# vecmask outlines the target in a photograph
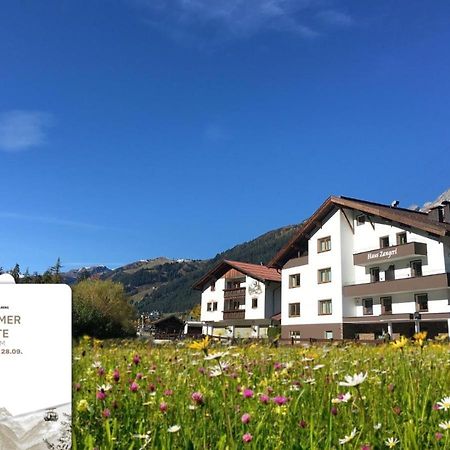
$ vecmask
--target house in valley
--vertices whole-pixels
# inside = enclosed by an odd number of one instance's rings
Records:
[[[267,336],[267,330],[271,323],[271,318],[281,312],[281,275],[279,270],[261,265],[227,260],[223,260],[196,283],[193,288],[202,291],[201,304],[201,321],[205,323],[203,334],[227,337],[255,338]]]
[[[400,208],[395,202],[391,206],[345,197],[333,197],[327,199],[301,227],[291,240],[277,253],[269,264],[274,274],[281,269],[281,312],[282,338],[373,339],[385,336],[395,337],[400,334],[410,336],[417,330],[426,330],[432,338],[440,333],[448,333],[450,326],[450,202],[445,202],[426,213]],[[219,273],[211,273],[202,285],[205,311],[201,313],[206,321],[210,316],[219,321],[226,321],[229,306],[222,306],[226,298],[228,275],[241,273],[243,282],[245,271],[225,264]],[[238,308],[239,314],[248,319],[247,311],[251,311],[251,295],[245,291],[245,309]],[[215,297],[209,286],[214,280],[224,294],[223,298]],[[218,301],[215,311],[208,310],[210,301]]]

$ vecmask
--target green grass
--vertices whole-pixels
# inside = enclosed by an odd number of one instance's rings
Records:
[[[385,449],[387,438],[394,438],[399,441],[394,448],[409,449],[450,448],[450,430],[440,429],[439,424],[450,419],[450,410],[433,408],[441,399],[450,395],[450,348],[448,344],[429,342],[422,348],[411,344],[400,350],[388,345],[377,347],[352,345],[305,348],[300,347],[272,349],[262,345],[251,345],[228,348],[219,344],[209,349],[209,354],[227,351],[220,359],[206,360],[203,352],[181,344],[154,348],[141,341],[118,341],[102,342],[85,339],[74,348],[74,392],[73,449],[252,449]],[[368,376],[360,385],[353,387],[339,386],[346,376],[362,373]],[[99,386],[111,384],[104,399],[97,399]],[[203,405],[191,400],[194,391],[203,394]],[[347,402],[332,402],[347,391],[352,395]],[[354,436],[348,443],[341,445],[338,441],[351,434],[356,429]],[[278,406],[274,400],[277,396],[287,398],[286,404]],[[241,419],[244,413],[250,414],[250,422],[244,425]],[[253,391],[253,397],[247,398],[243,395],[245,388]],[[177,424],[181,429],[171,433],[168,428]],[[114,369],[121,375],[118,382],[113,379]],[[134,381],[139,389],[135,393],[129,388]],[[251,440],[245,444],[242,437],[251,434]],[[167,404],[167,412],[159,410],[162,403]],[[264,404],[260,395],[265,395],[270,399]],[[209,376],[217,368],[217,376]],[[135,355],[141,360],[132,362]]]

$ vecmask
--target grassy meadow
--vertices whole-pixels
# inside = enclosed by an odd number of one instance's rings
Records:
[[[424,340],[422,335],[415,340],[403,340],[378,346],[348,344],[308,347],[299,346],[274,348],[261,344],[227,346],[206,341],[174,343],[163,346],[150,346],[148,342],[133,340],[100,341],[84,338],[74,348],[74,382],[73,449],[321,449],[380,449],[389,448],[415,450],[432,449],[450,449],[450,347],[448,343]]]

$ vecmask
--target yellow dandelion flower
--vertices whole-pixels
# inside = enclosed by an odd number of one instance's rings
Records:
[[[414,340],[418,341],[421,340],[423,341],[426,340],[427,335],[427,331],[423,331],[414,334]]]
[[[397,340],[391,343],[392,346],[397,349],[402,349],[408,344],[408,340],[406,337],[402,336]]]
[[[203,340],[194,342],[191,344],[189,346],[190,349],[198,350],[202,350],[203,352],[207,353],[207,350],[210,344],[210,340],[208,334]]]

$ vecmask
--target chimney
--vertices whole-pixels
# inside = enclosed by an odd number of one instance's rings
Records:
[[[443,221],[446,223],[450,223],[450,201],[445,200],[445,201],[442,202],[441,205],[443,209]]]
[[[442,208],[441,204],[430,209],[429,214],[428,212],[428,217],[433,220],[440,222],[442,222],[444,221],[443,212],[443,206]]]

